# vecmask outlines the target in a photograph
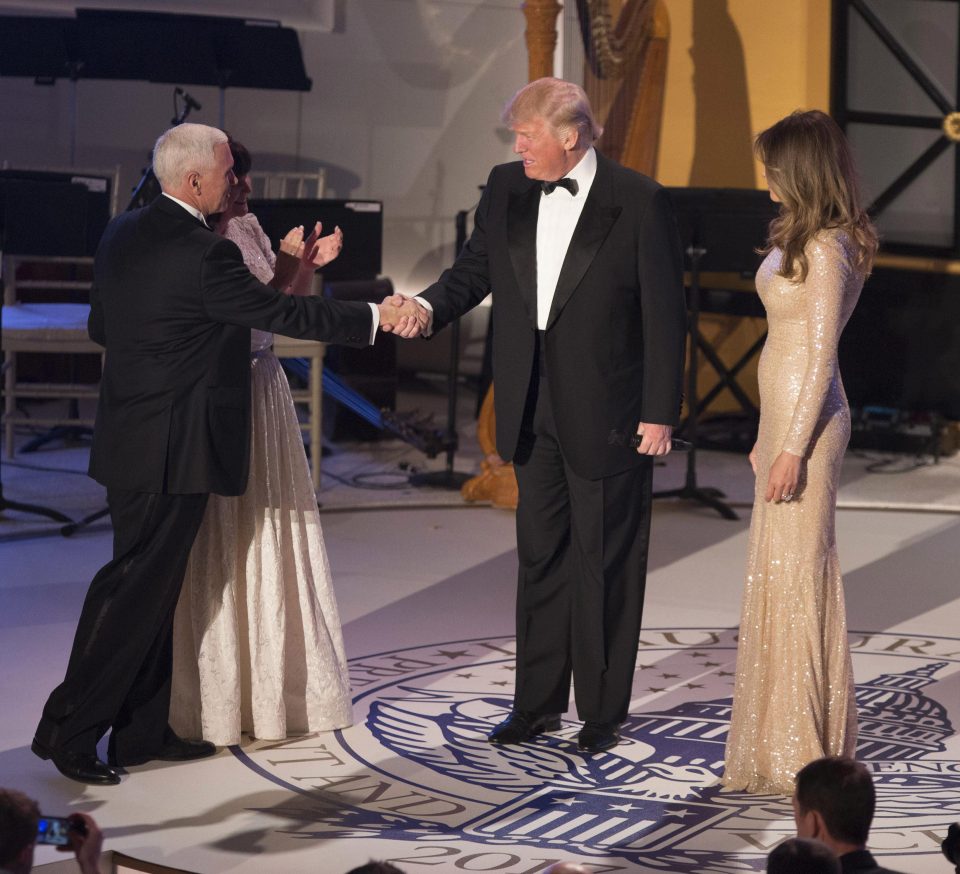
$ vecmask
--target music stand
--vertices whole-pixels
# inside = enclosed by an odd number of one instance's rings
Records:
[[[765,240],[767,224],[775,214],[775,208],[764,191],[732,189],[697,189],[675,188],[670,190],[689,274],[688,310],[689,356],[686,400],[689,413],[678,430],[693,445],[687,456],[685,482],[680,488],[654,492],[653,498],[674,497],[696,501],[712,508],[726,519],[735,520],[740,517],[723,499],[725,495],[720,489],[698,486],[696,467],[697,436],[699,417],[702,407],[697,394],[697,379],[700,351],[704,352],[718,372],[723,369],[719,357],[699,333],[699,318],[701,303],[701,273],[707,270],[753,276],[759,263],[755,249]]]

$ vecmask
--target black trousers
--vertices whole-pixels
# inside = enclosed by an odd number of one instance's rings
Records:
[[[577,712],[581,719],[607,723],[624,721],[628,711],[640,631],[646,573],[652,488],[652,462],[651,458],[621,474],[590,481],[576,474],[563,457],[553,416],[551,392],[564,390],[535,374],[527,404],[515,468],[518,481],[517,535],[519,566],[517,609],[517,670],[514,708],[539,714],[564,712],[568,707],[571,673],[574,683]]]
[[[152,753],[161,747],[167,730],[172,666],[172,637],[173,619],[191,547],[203,517],[208,494],[171,495],[108,490],[108,500],[114,532],[113,559],[98,572],[90,585],[82,609],[64,681],[50,694],[37,730],[37,739],[56,750],[95,753],[97,741],[112,727],[111,750],[126,758]]]

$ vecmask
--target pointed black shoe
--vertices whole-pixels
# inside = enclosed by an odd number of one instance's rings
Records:
[[[188,761],[204,758],[215,755],[217,751],[215,744],[205,741],[192,741],[181,738],[168,730],[163,745],[157,750],[151,753],[118,755],[112,745],[108,745],[108,761],[110,765],[125,768],[144,764],[150,761]]]
[[[586,721],[578,736],[578,750],[583,753],[592,754],[602,752],[612,748],[620,742],[619,723],[602,723]]]
[[[31,746],[31,751],[43,760],[50,760],[62,775],[78,782],[94,785],[116,785],[121,782],[119,774],[93,754],[54,750],[35,738]]]
[[[539,715],[523,711],[512,711],[509,716],[494,729],[488,737],[489,742],[502,745],[507,744],[519,744],[528,741],[542,733],[561,729],[561,720],[559,714],[543,714]]]

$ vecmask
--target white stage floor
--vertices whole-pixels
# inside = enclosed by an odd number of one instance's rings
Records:
[[[452,496],[436,496],[435,506],[366,508],[331,496],[322,519],[343,620],[355,698],[355,725],[346,730],[273,744],[252,742],[190,765],[154,764],[132,769],[119,787],[93,788],[67,781],[28,751],[43,699],[61,677],[86,584],[110,553],[110,534],[102,526],[73,537],[0,538],[0,785],[16,787],[39,799],[44,813],[90,812],[106,830],[106,848],[191,872],[342,872],[371,858],[390,859],[404,871],[496,871],[533,874],[559,859],[585,860],[597,871],[760,871],[768,848],[793,831],[788,800],[716,793],[730,694],[748,518],[732,523],[703,508],[673,501],[656,503],[643,632],[632,709],[622,745],[586,761],[569,741],[579,727],[571,712],[561,732],[526,747],[497,749],[484,742],[485,733],[509,705],[513,686],[514,514],[490,508],[461,506]],[[842,498],[875,506],[915,506],[914,511],[841,509],[837,524],[861,713],[861,757],[875,772],[880,803],[870,844],[882,863],[905,872],[940,874],[949,868],[938,847],[949,824],[960,819],[960,603],[960,515],[952,512],[960,469],[952,458],[943,465],[900,477],[869,478],[851,462]],[[727,489],[739,502],[750,496],[744,458],[705,452],[700,481]],[[669,487],[682,476],[682,464],[658,471],[658,487]],[[63,858],[41,849],[37,864]],[[2,522],[0,534],[12,532],[16,522]]]

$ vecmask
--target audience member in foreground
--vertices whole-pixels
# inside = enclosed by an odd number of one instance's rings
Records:
[[[839,858],[842,874],[897,874],[890,869],[880,867],[866,846],[875,806],[875,791],[869,770],[862,764],[846,757],[828,757],[812,761],[797,773],[793,805],[798,837],[818,839],[830,847]]]
[[[33,869],[33,860],[41,814],[37,802],[18,791],[9,789],[0,789],[0,869],[7,874],[27,874]],[[93,818],[86,814],[76,812],[67,817],[71,826],[67,833],[68,844],[61,849],[66,852],[74,851],[81,874],[100,874],[99,861],[102,849],[103,835]]]
[[[833,850],[821,841],[811,838],[792,838],[783,842],[771,851],[767,860],[767,874],[840,874],[841,870],[840,862]]]

